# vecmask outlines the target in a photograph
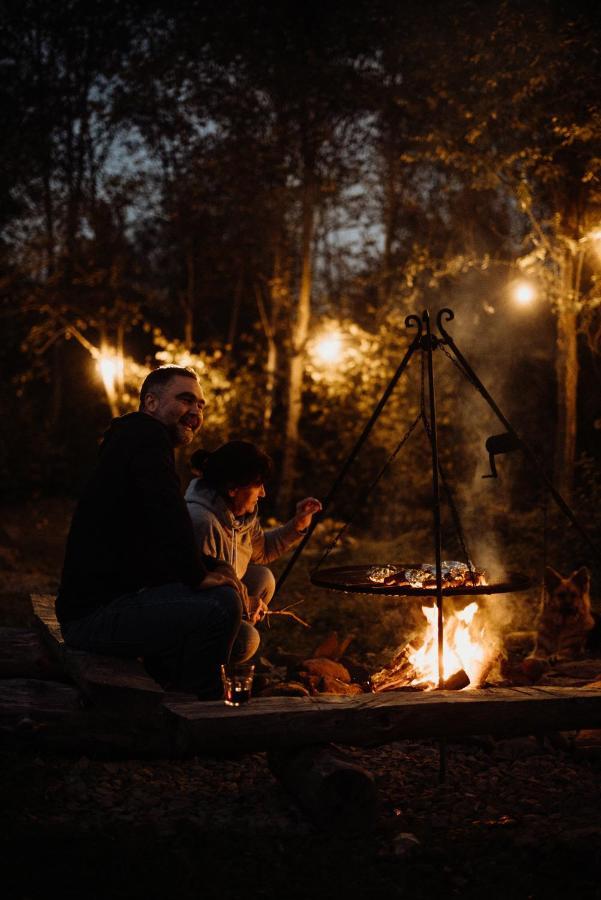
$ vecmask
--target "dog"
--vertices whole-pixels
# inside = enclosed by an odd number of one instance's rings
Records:
[[[586,567],[582,567],[565,578],[551,567],[545,568],[543,593],[536,628],[535,647],[528,659],[545,660],[552,664],[558,661],[574,659],[583,655],[591,632],[596,624],[591,610],[590,591],[590,573]]]

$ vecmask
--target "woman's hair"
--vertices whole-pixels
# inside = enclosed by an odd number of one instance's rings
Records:
[[[224,496],[229,489],[264,483],[272,473],[273,466],[271,458],[252,443],[245,441],[229,441],[212,452],[201,449],[192,454],[189,461],[192,468],[202,473],[202,479]]]

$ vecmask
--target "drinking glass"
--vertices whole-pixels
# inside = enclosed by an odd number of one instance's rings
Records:
[[[221,675],[224,691],[224,701],[227,706],[240,706],[248,702],[250,698],[255,667],[254,664],[242,663],[231,663],[221,665]]]

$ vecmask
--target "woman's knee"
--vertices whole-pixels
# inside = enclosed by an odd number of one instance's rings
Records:
[[[275,578],[271,570],[267,566],[254,565],[250,565],[246,573],[242,579],[246,586],[250,595],[256,598],[260,597],[268,605],[275,592],[276,583]]]
[[[240,626],[237,636],[232,647],[231,656],[231,660],[235,662],[242,662],[247,660],[254,656],[258,649],[260,644],[260,637],[258,632],[248,621],[243,621]]]

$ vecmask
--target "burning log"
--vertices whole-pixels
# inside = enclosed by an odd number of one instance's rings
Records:
[[[470,680],[464,669],[460,669],[444,681],[444,689],[454,691],[462,690],[470,684]]]
[[[315,822],[322,827],[349,832],[368,831],[374,826],[376,814],[376,789],[373,775],[358,765],[347,755],[332,745],[313,745],[301,749],[271,751],[268,755],[269,768],[296,801],[303,811]]]
[[[402,689],[410,686],[415,682],[420,681],[417,671],[411,661],[411,656],[422,645],[418,642],[410,642],[397,653],[390,665],[373,674],[371,679],[374,691],[386,691]],[[416,689],[419,689],[419,685],[415,684]]]

